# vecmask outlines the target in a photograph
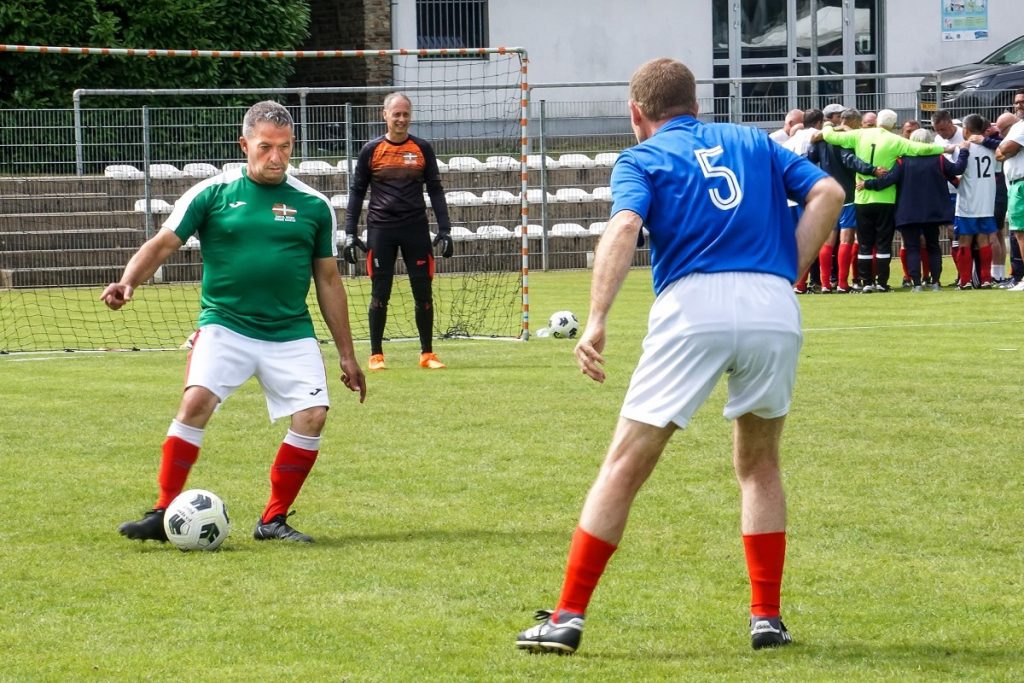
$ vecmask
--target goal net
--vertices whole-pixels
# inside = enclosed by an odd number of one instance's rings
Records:
[[[328,197],[336,211],[341,242],[350,175],[362,145],[385,132],[380,106],[387,92],[402,91],[413,100],[413,134],[431,141],[437,154],[455,238],[455,253],[450,259],[437,258],[434,282],[434,334],[438,337],[525,337],[527,328],[525,211],[525,57],[519,49],[488,48],[457,53],[439,50],[336,51],[316,56],[364,60],[368,69],[389,72],[392,82],[382,86],[232,91],[166,89],[141,91],[77,91],[73,109],[0,111],[0,283],[0,352],[109,349],[158,349],[179,347],[193,332],[198,313],[203,249],[193,239],[171,257],[151,281],[137,289],[134,302],[115,313],[98,301],[103,286],[118,279],[132,253],[161,227],[176,199],[196,182],[244,162],[237,140],[246,106],[222,106],[224,93],[252,102],[275,98],[288,106],[295,120],[296,144],[289,172]],[[388,339],[416,338],[413,303],[403,263],[399,256],[386,329]],[[349,298],[353,337],[367,339],[370,284],[364,265],[351,266],[339,258]],[[319,339],[331,340],[311,290],[309,304]],[[112,96],[121,98],[117,107],[102,106]],[[433,212],[428,208],[431,232],[438,230]],[[273,53],[278,56],[315,56],[302,53]],[[365,230],[365,209],[358,229]]]

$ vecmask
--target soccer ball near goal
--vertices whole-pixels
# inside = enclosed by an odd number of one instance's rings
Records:
[[[217,495],[209,491],[200,489],[192,489],[179,494],[171,503],[166,510],[164,518],[164,527],[169,541],[180,550],[213,550],[219,547],[228,536],[230,529],[230,522],[225,504]]]
[[[551,335],[557,338],[575,338],[579,331],[580,324],[578,318],[570,311],[559,311],[551,315],[548,322],[548,326]]]

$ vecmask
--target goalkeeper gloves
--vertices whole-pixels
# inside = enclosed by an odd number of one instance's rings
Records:
[[[344,259],[349,263],[354,265],[358,263],[359,259],[357,249],[361,249],[365,254],[369,249],[358,236],[351,234],[346,234],[345,242],[343,252]]]
[[[441,254],[443,258],[450,258],[453,254],[454,245],[450,233],[450,229],[445,230],[439,229],[438,233],[433,242],[433,246],[442,245]]]

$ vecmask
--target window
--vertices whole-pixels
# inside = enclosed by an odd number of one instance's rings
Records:
[[[488,47],[488,0],[416,0],[417,31],[417,47],[428,49],[453,49]]]

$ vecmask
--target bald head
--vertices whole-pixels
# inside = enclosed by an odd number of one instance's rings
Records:
[[[995,122],[995,126],[997,127],[1001,135],[1005,137],[1010,127],[1018,121],[1017,117],[1013,113],[1007,112],[1000,115]]]
[[[804,123],[804,111],[799,109],[793,109],[788,112],[784,121],[784,128],[788,133],[792,133],[795,125],[798,129]]]
[[[862,116],[862,127],[867,128],[876,127],[877,117],[876,113],[872,112],[865,112]]]

